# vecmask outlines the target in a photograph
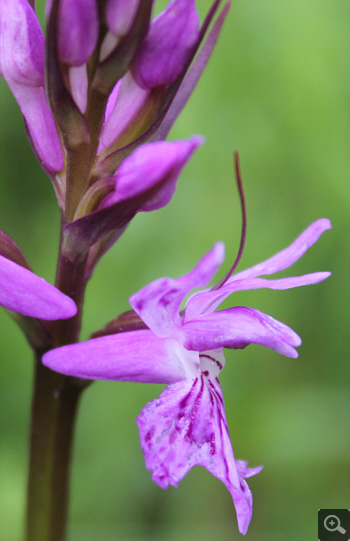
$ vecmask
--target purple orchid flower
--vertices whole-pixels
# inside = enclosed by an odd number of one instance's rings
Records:
[[[50,171],[61,171],[64,165],[62,151],[54,120],[46,99],[44,87],[44,39],[40,25],[35,13],[27,0],[1,0],[0,5],[0,74],[4,77],[19,105],[27,123],[34,144],[41,159]]]
[[[77,308],[73,300],[64,294],[55,287],[29,270],[1,255],[0,256],[0,305],[10,310],[15,311],[23,315],[46,320],[66,319],[74,316],[77,312]]]
[[[321,282],[329,276],[330,272],[319,272],[296,277],[268,280],[259,276],[272,274],[288,267],[300,258],[331,224],[328,219],[320,219],[307,228],[289,247],[266,261],[226,279],[219,287],[194,293],[189,299],[183,312],[179,312],[182,301],[193,288],[206,286],[224,260],[224,244],[218,243],[205,255],[191,272],[175,280],[168,278],[158,279],[130,297],[130,304],[144,324],[144,328],[102,337],[52,350],[44,355],[43,364],[64,374],[91,379],[164,383],[169,384],[159,397],[145,406],[137,419],[142,447],[148,469],[153,470],[152,479],[163,488],[174,486],[196,465],[201,465],[224,483],[232,495],[236,510],[239,530],[243,535],[247,532],[252,513],[252,496],[245,479],[261,471],[261,467],[249,469],[246,462],[235,460],[231,446],[225,414],[223,398],[218,376],[225,363],[223,348],[241,349],[252,343],[261,344],[289,357],[298,357],[295,347],[301,344],[301,338],[286,325],[255,309],[246,307],[235,307],[215,312],[215,308],[234,291],[260,288],[285,289]]]

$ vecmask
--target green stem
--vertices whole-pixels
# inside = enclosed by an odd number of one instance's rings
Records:
[[[66,533],[71,458],[75,418],[81,390],[74,379],[56,373],[46,368],[38,357],[36,361],[32,410],[29,471],[26,541],[64,541]]]
[[[70,470],[75,420],[80,394],[86,386],[86,381],[64,376],[45,367],[40,360],[45,350],[41,349],[36,351],[36,357],[32,409],[28,489],[27,500],[26,541],[65,541],[66,531],[68,509]],[[78,315],[68,320],[59,320],[52,323],[51,332],[57,347],[78,341],[81,324],[82,307],[86,282],[85,277],[85,260],[73,264],[63,255],[61,246],[58,261],[56,284],[59,289],[74,299],[78,308]]]

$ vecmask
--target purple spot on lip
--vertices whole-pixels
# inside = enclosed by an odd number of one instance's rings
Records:
[[[145,441],[148,442],[153,436],[155,432],[155,428],[154,426],[150,428],[150,429],[145,436]]]
[[[165,308],[170,304],[173,302],[174,297],[178,294],[178,290],[176,289],[172,289],[174,290],[169,290],[164,296],[160,298],[160,304],[164,306]]]
[[[210,454],[213,455],[216,453],[215,440],[215,434],[213,433],[211,433],[209,438],[207,439],[207,443],[209,443]]]

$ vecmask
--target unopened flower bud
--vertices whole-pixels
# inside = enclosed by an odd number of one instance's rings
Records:
[[[158,209],[166,205],[170,200],[176,188],[176,181],[182,169],[198,146],[203,143],[203,137],[195,136],[187,140],[183,140],[168,142],[163,141],[150,143],[143,145],[138,148],[127,158],[122,163],[115,177],[116,186],[115,191],[108,196],[103,205],[106,207],[137,195],[148,190],[160,182],[165,181],[154,197],[142,206],[140,210],[145,211],[149,211]]]
[[[59,6],[58,37],[58,46],[60,61],[71,66],[81,66],[88,60],[93,53],[97,43],[99,30],[98,11],[96,0],[61,0]],[[47,17],[50,12],[52,4],[52,0],[48,0],[46,8]]]
[[[27,0],[1,0],[0,5],[0,72],[9,86],[17,101],[26,120],[35,147],[45,167],[52,171],[60,171],[64,166],[62,151],[54,120],[46,99],[44,87],[44,39],[40,25],[34,11]]]
[[[106,7],[106,19],[109,30],[117,37],[119,38],[127,34],[130,29],[139,5],[139,0],[128,0],[127,2],[124,0],[109,0]]]
[[[133,68],[134,75],[137,82],[142,88],[153,88],[162,85],[168,85],[174,82],[184,69],[199,36],[199,18],[194,0],[175,0],[151,23],[150,28]]]
[[[0,73],[5,77],[20,85],[36,87],[44,85],[44,39],[40,25],[32,8],[26,0],[2,0],[0,3],[0,34],[1,38],[0,51]]]

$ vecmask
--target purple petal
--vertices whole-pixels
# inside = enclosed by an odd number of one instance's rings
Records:
[[[197,316],[213,312],[230,294],[237,291],[250,290],[263,288],[267,288],[275,290],[284,290],[296,287],[318,283],[328,278],[331,274],[330,272],[317,272],[295,277],[285,278],[272,280],[261,278],[256,278],[236,280],[231,280],[217,290],[211,290],[195,293],[188,301],[185,312],[185,322]]]
[[[47,320],[65,319],[74,316],[77,311],[74,301],[62,293],[52,285],[25,268],[0,255],[0,304],[6,308],[17,312],[26,316]]]
[[[42,86],[44,83],[44,37],[38,20],[34,11],[27,0],[1,0],[0,5],[0,72],[3,76],[8,84],[12,81],[17,84],[29,86]]]
[[[102,135],[102,143],[104,147],[109,147],[114,141],[124,130],[132,119],[138,112],[147,99],[149,92],[149,90],[142,89],[135,81],[130,72],[127,72],[125,76],[123,77],[115,104],[113,110],[109,115],[106,120]]]
[[[179,310],[182,300],[190,290],[196,287],[202,287],[210,281],[223,261],[224,255],[224,247],[223,243],[216,243],[212,249],[203,257],[192,271],[176,280],[169,278],[162,278],[157,280],[146,286],[132,296],[129,300],[132,307],[149,328],[159,337],[172,337],[182,326],[182,321],[179,314]]]
[[[272,349],[288,357],[297,358],[299,353],[293,348],[301,345],[301,339],[292,329],[271,317],[255,309],[244,307],[235,307],[230,309],[224,310],[201,316],[196,319],[192,319],[184,324],[183,329],[184,337],[184,346],[190,350],[201,351],[211,350],[221,347],[240,349],[252,343],[263,345]]]
[[[160,126],[152,138],[152,140],[162,140],[166,139],[171,129],[187,102],[194,90],[210,58],[215,46],[221,30],[224,21],[230,7],[230,3],[227,3],[215,22],[210,32],[184,79]]]
[[[162,207],[168,203],[174,193],[176,186],[176,181],[182,169],[192,154],[202,142],[202,138],[198,137],[193,137],[188,140],[169,142],[159,142],[147,143],[139,147],[123,161],[117,172],[116,179],[116,189],[104,202],[103,206],[107,207],[124,200],[137,195],[147,190],[164,179],[166,179],[165,185],[157,194],[139,210],[154,210]]]
[[[312,224],[287,248],[266,261],[246,270],[234,275],[219,289],[199,292],[190,297],[187,303],[185,319],[188,320],[201,314],[209,313],[215,310],[229,295],[235,291],[262,288],[281,289],[285,289],[317,283],[329,277],[331,273],[323,272],[308,274],[303,276],[273,280],[259,279],[254,278],[260,275],[271,274],[283,270],[291,265],[296,261],[303,256],[306,251],[317,241],[324,231],[331,228],[331,222],[327,219],[320,219]]]
[[[19,105],[28,125],[29,130],[38,153],[48,169],[55,172],[63,169],[64,164],[62,151],[54,119],[46,99],[44,87],[31,87],[17,84],[11,81],[7,81]]]
[[[268,275],[285,269],[289,267],[304,255],[307,250],[316,242],[325,231],[332,228],[330,220],[326,219],[319,219],[308,227],[290,246],[263,262],[237,274],[231,277],[232,278],[228,281],[246,278],[252,278],[263,275]]]
[[[263,466],[259,466],[254,468],[248,468],[248,462],[240,460],[236,460],[236,466],[239,474],[241,478],[249,478],[261,472],[263,468]]]
[[[43,356],[43,363],[50,368],[61,373],[82,378],[153,383],[172,383],[185,378],[190,373],[194,373],[199,364],[197,353],[187,351],[179,343],[172,340],[159,339],[150,330],[138,330],[101,337],[84,342],[66,346],[51,350]]]
[[[196,43],[199,35],[199,19],[194,0],[175,0],[170,3],[166,10],[161,13],[151,24],[148,34],[142,46],[133,70],[138,84],[144,88],[154,88],[161,85],[168,85],[174,82],[183,70]]]
[[[105,115],[105,122],[107,122],[112,113],[114,109],[119,92],[120,87],[123,80],[119,80],[116,84],[111,93],[108,99]]]
[[[252,495],[245,481],[240,475],[241,465],[237,468],[232,449],[226,421],[223,398],[219,380],[210,376],[209,371],[204,371],[201,376],[193,381],[188,379],[168,386],[158,399],[154,400],[145,406],[136,420],[140,433],[141,446],[145,456],[146,467],[153,472],[152,480],[165,489],[172,485],[176,487],[193,466],[199,465],[204,467],[213,475],[223,482],[231,493],[235,505],[240,533],[246,534],[252,514]]]
[[[139,0],[128,0],[126,3],[125,0],[108,0],[106,8],[106,19],[109,30],[116,36],[121,37],[127,34],[130,29],[137,11],[139,4]]]
[[[84,114],[87,106],[88,90],[88,81],[87,64],[82,65],[77,67],[72,65],[69,69],[69,79],[71,91],[72,96],[81,113]]]
[[[96,0],[60,0],[59,13],[59,23],[58,40],[59,56],[61,61],[71,66],[80,66],[87,62],[87,61],[93,53],[97,43],[99,30],[98,11]],[[49,15],[50,8],[52,3],[52,0],[47,8],[47,14]]]

